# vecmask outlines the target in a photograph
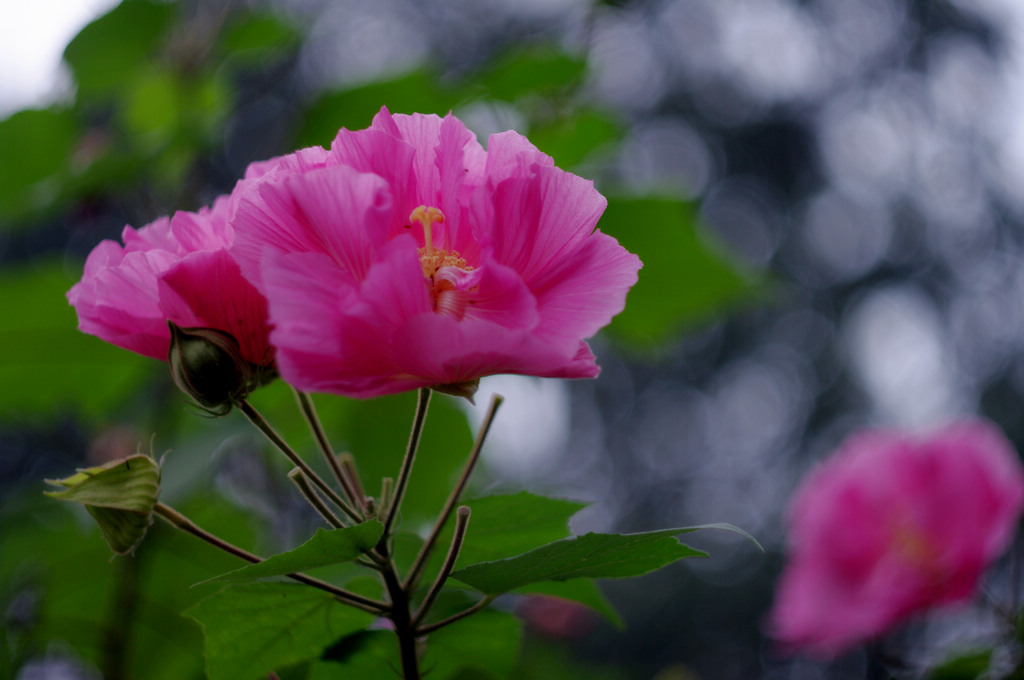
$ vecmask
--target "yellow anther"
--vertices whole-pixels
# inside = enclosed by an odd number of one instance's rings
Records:
[[[443,223],[445,218],[443,213],[440,209],[431,206],[421,205],[412,211],[409,218],[412,221],[420,222],[423,227],[425,251],[429,253],[433,251],[434,247],[432,241],[432,225],[435,223]]]

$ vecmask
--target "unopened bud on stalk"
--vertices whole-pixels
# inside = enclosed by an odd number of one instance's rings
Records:
[[[66,487],[62,490],[45,492],[49,496],[59,499],[83,504],[98,523],[104,537],[113,551],[122,555],[132,552],[144,537],[152,521],[153,510],[159,494],[160,472],[158,463],[146,455],[136,454],[125,459],[111,462],[104,465],[80,470],[74,475],[61,480],[45,480],[52,485]]]
[[[171,340],[168,358],[172,378],[179,388],[207,410],[218,415],[225,415],[237,401],[244,399],[255,386],[257,381],[253,367],[242,357],[238,341],[231,335],[223,331],[207,328],[182,328],[169,321]]]

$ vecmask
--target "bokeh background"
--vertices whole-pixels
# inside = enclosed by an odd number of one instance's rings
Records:
[[[500,376],[484,379],[478,403],[495,391],[507,397],[487,451],[478,489],[531,490],[593,502],[573,520],[574,530],[633,531],[727,520],[756,535],[765,552],[727,533],[693,538],[712,558],[602,587],[628,624],[623,630],[590,613],[548,600],[508,600],[525,621],[521,656],[495,661],[498,678],[709,680],[920,677],[942,657],[992,641],[997,617],[986,602],[916,622],[890,639],[827,664],[782,655],[765,636],[765,617],[783,557],[785,503],[802,474],[853,430],[868,425],[921,426],[976,412],[995,421],[1020,449],[1024,440],[1024,5],[1017,0],[415,0],[83,1],[67,6],[41,2],[69,41],[61,64],[38,68],[11,48],[30,41],[28,2],[0,7],[0,147],[0,679],[201,679],[201,632],[178,613],[210,591],[189,585],[231,567],[231,560],[158,526],[133,558],[114,560],[85,515],[41,496],[43,480],[142,449],[165,455],[164,499],[236,542],[267,553],[297,544],[316,524],[281,473],[286,470],[238,416],[201,418],[174,389],[163,365],[81,335],[64,297],[93,245],[179,209],[195,210],[231,188],[248,163],[310,144],[328,145],[339,127],[364,128],[382,105],[394,112],[456,112],[480,137],[514,127],[566,168],[594,180],[610,202],[600,226],[642,257],[646,265],[622,315],[592,343],[604,370],[597,381],[567,382]],[[353,452],[366,479],[395,474],[412,412],[412,395],[369,401],[317,398],[335,445]],[[482,413],[443,396],[435,400],[405,519],[426,522],[440,505]],[[289,392],[278,384],[253,399],[299,447],[312,448]],[[1015,606],[1019,590],[1003,564],[986,585],[991,600]]]

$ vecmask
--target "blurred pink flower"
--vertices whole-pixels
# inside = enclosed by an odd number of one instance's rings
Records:
[[[791,651],[804,651],[822,658],[834,657],[858,643],[881,634],[920,611],[941,604],[970,600],[983,571],[1006,547],[1014,535],[1024,500],[1024,472],[1015,451],[996,428],[982,420],[955,423],[920,439],[892,431],[869,431],[850,437],[832,458],[813,471],[798,488],[790,508],[790,558],[779,585],[771,622],[773,635]]]
[[[390,115],[385,108],[365,131],[340,130],[327,157],[301,168],[271,169],[236,192],[236,255],[244,273],[267,295],[281,376],[300,389],[367,397],[427,386],[468,394],[480,377],[500,372],[557,377],[593,377],[599,371],[585,342],[623,308],[627,291],[635,283],[641,262],[612,239],[594,228],[607,203],[588,181],[555,167],[552,160],[515,132],[493,135],[486,152],[467,128],[454,116]]]
[[[238,265],[229,253],[233,231],[228,223],[231,201],[229,197],[220,197],[211,208],[201,208],[198,213],[179,212],[170,217],[162,217],[138,230],[126,225],[122,233],[123,245],[108,239],[97,245],[87,258],[82,279],[69,290],[66,296],[79,315],[79,329],[121,347],[156,359],[167,360],[170,340],[168,320],[182,327],[206,327],[228,332],[239,342],[242,356],[252,364],[265,364],[273,358],[268,339],[266,300],[242,275]]]

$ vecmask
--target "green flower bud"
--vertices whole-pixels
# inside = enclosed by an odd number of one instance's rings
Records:
[[[76,474],[62,480],[46,480],[49,484],[63,486],[64,490],[45,492],[49,496],[67,501],[82,503],[97,522],[106,541],[114,552],[121,555],[131,553],[142,540],[152,521],[153,510],[159,494],[160,472],[158,464],[151,458],[143,454],[136,454],[125,459],[86,469],[80,469]]]
[[[237,340],[230,334],[219,330],[207,328],[182,328],[169,321],[171,340],[168,359],[172,377],[176,385],[199,404],[212,413],[225,415],[237,401],[245,398],[256,385],[258,378],[253,368],[242,356]]]

